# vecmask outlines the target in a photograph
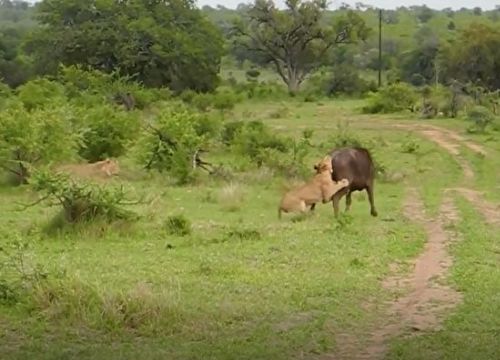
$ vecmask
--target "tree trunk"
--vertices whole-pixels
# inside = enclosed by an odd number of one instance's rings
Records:
[[[292,96],[295,96],[298,92],[300,88],[300,82],[296,74],[292,73],[290,75],[287,83],[288,87],[289,94]]]

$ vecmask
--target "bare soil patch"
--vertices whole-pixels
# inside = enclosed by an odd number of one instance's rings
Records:
[[[500,225],[500,206],[491,203],[485,200],[482,192],[467,188],[451,188],[446,191],[454,191],[458,193],[471,203],[474,208],[482,215],[487,223],[491,225]]]

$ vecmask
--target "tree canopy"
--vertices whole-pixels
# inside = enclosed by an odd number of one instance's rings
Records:
[[[124,1],[102,0],[92,1],[70,0],[45,0],[40,3],[37,19],[42,25],[28,40],[26,48],[37,60],[37,71],[43,74],[56,72],[59,63],[66,65],[82,65],[108,72],[117,71],[124,75],[131,76],[149,86],[168,86],[176,90],[182,90],[188,88],[200,91],[212,90],[216,85],[220,61],[223,51],[223,39],[218,29],[206,19],[190,0],[162,0],[150,1],[146,0]]]

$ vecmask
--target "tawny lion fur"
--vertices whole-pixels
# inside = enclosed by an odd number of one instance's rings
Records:
[[[120,173],[120,168],[116,160],[108,159],[89,164],[73,164],[63,165],[56,168],[56,171],[63,172],[75,177],[88,179],[93,178],[100,178],[102,179],[109,178]]]
[[[314,166],[317,173],[309,182],[295,189],[288,191],[283,197],[280,204],[278,214],[280,219],[283,212],[287,213],[292,212],[305,212],[310,206],[319,202],[327,203],[332,200],[333,195],[349,185],[348,179],[343,179],[338,182],[332,181],[332,171],[333,173],[331,157],[327,155],[321,162]]]

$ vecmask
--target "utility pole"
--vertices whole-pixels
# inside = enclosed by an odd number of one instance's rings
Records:
[[[378,81],[378,87],[382,87],[382,9],[379,9],[379,52]]]

